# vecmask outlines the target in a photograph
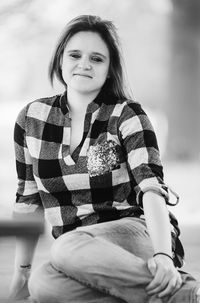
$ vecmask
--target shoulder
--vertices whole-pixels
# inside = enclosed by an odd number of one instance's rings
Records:
[[[41,98],[34,100],[28,103],[22,108],[18,114],[17,118],[17,122],[20,123],[20,122],[23,123],[27,118],[27,116],[29,116],[37,118],[44,116],[46,116],[50,111],[52,107],[58,107],[59,105],[60,95],[53,95],[55,96]]]
[[[43,111],[43,109],[48,111],[49,110],[53,107],[58,107],[59,105],[60,95],[55,95],[50,97],[40,98],[28,103],[25,108],[27,113],[34,112],[40,111],[39,112]]]
[[[138,102],[131,100],[126,100],[122,102],[120,102],[121,110],[119,115],[117,116],[119,117],[118,124],[119,129],[122,130],[122,129],[125,125],[129,127],[131,124],[131,129],[139,131],[148,130],[149,130],[153,131],[153,127],[148,115],[139,102]]]
[[[127,119],[130,116],[136,116],[145,115],[146,117],[146,114],[140,103],[130,99],[125,99],[127,100],[118,100],[115,107],[118,108],[118,112],[120,112],[120,116],[124,116],[123,117],[127,116]]]

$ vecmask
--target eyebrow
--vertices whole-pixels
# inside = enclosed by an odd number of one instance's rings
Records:
[[[107,59],[107,56],[102,54],[103,53],[96,52],[92,52],[93,55],[97,55],[103,57],[105,59]],[[75,50],[71,49],[73,50],[68,50],[67,53],[76,52],[80,52],[80,50],[74,49]]]

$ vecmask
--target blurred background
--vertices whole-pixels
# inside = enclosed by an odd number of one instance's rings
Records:
[[[57,83],[52,89],[48,80],[48,65],[58,38],[67,22],[72,18],[80,14],[94,14],[113,21],[118,30],[122,45],[127,81],[134,99],[141,103],[149,115],[156,131],[160,148],[164,169],[166,182],[180,195],[180,202],[178,206],[169,209],[178,217],[182,231],[182,239],[186,249],[188,261],[186,267],[200,279],[200,265],[197,257],[200,252],[200,207],[199,203],[200,169],[200,0],[194,0],[90,0],[28,0],[1,0],[0,7],[0,102],[1,113],[0,117],[0,186],[1,190],[0,209],[0,215],[1,219],[10,218],[17,185],[13,143],[13,128],[16,117],[21,108],[29,102],[41,97],[62,93],[64,88]],[[2,237],[0,244],[3,255],[0,277],[4,275],[4,286],[9,281],[12,269],[15,242]],[[45,256],[45,249],[51,241],[48,231],[42,238],[39,251],[36,257],[39,263]]]

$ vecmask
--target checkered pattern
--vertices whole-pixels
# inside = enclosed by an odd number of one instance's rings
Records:
[[[17,171],[19,181],[15,209],[15,213],[30,213],[43,209],[46,217],[53,227],[53,234],[55,238],[68,231],[80,226],[113,220],[126,216],[139,216],[143,214],[142,205],[142,196],[145,191],[152,190],[163,196],[168,200],[168,192],[163,180],[163,175],[156,138],[154,132],[147,116],[139,104],[129,100],[119,101],[112,96],[106,96],[100,93],[94,101],[88,106],[85,118],[83,137],[79,145],[70,156],[70,133],[71,121],[67,103],[66,92],[62,95],[37,100],[28,104],[18,115],[15,128],[15,142]],[[92,159],[95,169],[95,175],[91,175],[88,170],[88,152],[91,146],[98,146],[97,153]],[[104,159],[106,163],[102,164],[102,154],[98,155],[98,150],[104,153],[103,147],[107,141],[112,143],[112,150],[107,150]],[[118,163],[114,162],[117,156]]]
[[[18,181],[17,196],[14,211],[14,216],[29,215],[45,212],[45,216],[52,226],[52,233],[55,238],[77,227],[87,225],[114,220],[124,217],[131,216],[139,217],[143,215],[142,202],[142,197],[145,191],[153,191],[164,197],[168,204],[169,200],[167,187],[163,181],[163,170],[160,160],[156,137],[148,117],[138,103],[128,100],[119,100],[102,92],[88,106],[84,123],[84,130],[81,142],[70,156],[70,133],[71,122],[70,113],[67,106],[67,98],[66,93],[53,97],[40,99],[30,103],[22,109],[17,118],[14,135]],[[179,230],[176,218],[170,213],[170,219],[172,226],[172,243],[176,265],[182,267],[184,251],[178,238]]]

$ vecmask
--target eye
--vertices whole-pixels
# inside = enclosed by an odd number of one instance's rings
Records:
[[[97,56],[91,56],[91,61],[97,62],[98,63],[103,62],[103,59],[101,57]]]
[[[77,53],[70,53],[69,56],[74,59],[78,59],[81,58],[81,55]]]

